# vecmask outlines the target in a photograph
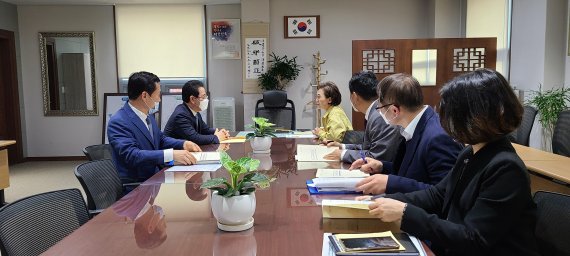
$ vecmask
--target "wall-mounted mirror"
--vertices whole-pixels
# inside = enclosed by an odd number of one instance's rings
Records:
[[[41,64],[44,114],[47,116],[73,116],[98,115],[94,52],[94,32],[39,32],[40,44],[40,54]]]

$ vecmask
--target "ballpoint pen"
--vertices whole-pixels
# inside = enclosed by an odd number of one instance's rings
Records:
[[[361,149],[360,151],[360,155],[365,165],[366,163],[367,165],[367,160],[365,159],[365,155],[363,151]]]

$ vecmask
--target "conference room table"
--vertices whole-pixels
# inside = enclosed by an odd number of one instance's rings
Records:
[[[227,177],[227,172],[223,169],[212,172],[169,172],[161,171],[48,250],[43,255],[322,255],[323,233],[357,233],[385,231],[385,226],[377,219],[323,219],[319,201],[325,198],[352,199],[355,195],[309,195],[306,186],[306,180],[314,178],[317,168],[341,168],[341,162],[317,162],[297,164],[295,157],[297,144],[315,144],[312,139],[297,139],[275,138],[271,150],[271,154],[253,154],[249,143],[222,144],[233,159],[246,156],[261,160],[259,170],[276,179],[269,188],[256,190],[255,194],[257,203],[254,218],[254,225],[251,229],[240,232],[226,232],[218,229],[210,205],[211,196],[209,190],[199,188],[200,184],[206,180],[217,177]],[[203,151],[212,151],[218,149],[218,145],[202,147]],[[423,245],[429,255],[433,255],[429,248]],[[143,214],[138,216],[144,209],[150,209]]]
[[[551,191],[566,194],[570,194],[570,158],[568,157],[517,144],[513,144],[513,145],[519,156],[523,161],[528,169],[531,183],[531,189],[533,193],[539,190]]]

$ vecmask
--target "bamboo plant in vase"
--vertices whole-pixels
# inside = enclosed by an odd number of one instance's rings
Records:
[[[247,157],[243,157],[235,161],[223,150],[220,154],[222,164],[229,174],[229,180],[223,177],[210,179],[201,185],[201,188],[206,188],[213,191],[211,205],[213,214],[217,221],[218,228],[225,231],[241,231],[246,230],[252,227],[254,222],[253,216],[256,207],[255,188],[267,188],[272,180],[264,174],[257,171],[260,161]]]
[[[275,130],[274,128],[275,124],[269,122],[267,118],[259,117],[252,117],[254,124],[248,126],[254,129],[254,131],[246,135],[246,139],[250,140],[251,146],[254,153],[261,154],[266,153],[270,153],[270,149],[272,142],[272,138],[275,137]]]

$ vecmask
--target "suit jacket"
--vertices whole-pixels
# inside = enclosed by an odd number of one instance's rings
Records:
[[[425,190],[405,194],[399,193],[385,196],[408,203],[401,222],[401,229],[423,240],[432,241],[432,250],[438,255],[538,255],[535,234],[536,206],[532,200],[528,173],[524,164],[506,137],[504,137],[494,142],[490,142],[474,155],[471,145],[464,149],[459,156],[457,163],[449,174],[437,185]]]
[[[441,127],[439,117],[429,106],[424,112],[417,125],[411,140],[401,143],[395,158],[394,162],[382,161],[384,165],[382,173],[389,175],[388,181],[386,189],[386,193],[404,192],[409,192],[426,189],[436,184],[442,180],[452,168],[456,161],[457,157],[463,146],[452,139]]]
[[[389,161],[393,161],[393,159],[396,154],[400,141],[399,129],[394,126],[388,125],[380,115],[376,109],[373,106],[369,111],[362,144],[346,144],[345,147],[347,150],[343,157],[342,161],[350,163],[354,162],[356,160],[361,158],[360,151],[362,151],[368,157]]]
[[[176,107],[169,119],[164,129],[164,135],[174,138],[188,140],[200,145],[215,144],[219,143],[218,137],[214,135],[215,129],[213,128],[209,128],[207,124],[200,118],[198,119],[192,112],[186,104],[182,103]]]
[[[183,149],[184,141],[165,136],[160,130],[157,125],[153,115],[149,115],[153,133],[152,138],[146,124],[136,115],[127,102],[124,106],[111,117],[107,129],[108,139],[112,149],[112,156],[120,177],[123,182],[144,181],[159,171],[159,165],[164,164],[164,154],[163,149],[173,148],[176,149]]]

